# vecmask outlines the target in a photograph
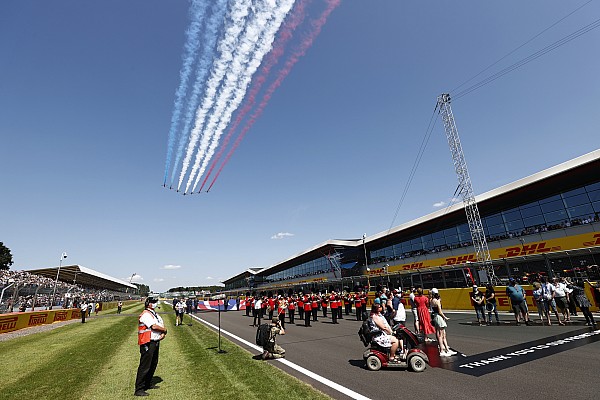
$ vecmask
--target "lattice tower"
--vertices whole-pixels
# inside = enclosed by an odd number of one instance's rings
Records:
[[[459,182],[460,194],[464,205],[478,265],[478,269],[486,273],[479,277],[483,283],[491,282],[494,285],[501,283],[495,274],[480,215],[473,191],[472,186],[460,140],[450,104],[451,99],[449,94],[441,94],[438,98],[437,105],[442,116],[445,131],[452,156],[456,174]]]

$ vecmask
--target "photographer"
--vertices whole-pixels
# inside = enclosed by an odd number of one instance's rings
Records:
[[[271,323],[270,336],[266,346],[264,346],[264,351],[262,355],[262,360],[269,359],[276,359],[285,357],[285,349],[284,349],[276,343],[276,334],[285,335],[285,329],[281,326],[281,322],[278,317],[272,317]]]

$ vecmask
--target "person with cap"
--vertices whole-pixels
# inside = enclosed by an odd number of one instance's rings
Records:
[[[439,292],[437,288],[431,288],[431,296],[432,322],[434,327],[439,348],[439,354],[443,357],[447,357],[458,354],[450,349],[447,343],[446,331],[447,325],[446,321],[450,319],[443,313]]]
[[[285,335],[285,329],[281,326],[281,322],[279,318],[275,316],[271,319],[270,334],[269,339],[267,343],[263,349],[264,351],[262,355],[262,360],[271,359],[276,359],[285,357],[285,349],[284,349],[276,343],[276,335]]]
[[[262,309],[262,301],[260,296],[255,296],[254,300],[254,304],[252,305],[253,309],[253,327],[257,327],[261,325]]]
[[[348,292],[346,292],[343,297],[343,299],[345,311],[346,316],[347,316],[351,313],[352,309],[352,298],[350,293]]]
[[[486,291],[484,296],[485,298],[486,308],[488,312],[488,325],[491,325],[492,321],[492,313],[495,313],[496,325],[500,325],[499,315],[497,309],[497,301],[495,295],[495,291],[493,285],[490,283],[486,283]]]
[[[84,323],[86,323],[85,322],[87,311],[88,306],[85,299],[82,299],[81,305],[80,306],[81,322]]]
[[[329,302],[331,309],[332,324],[338,324],[337,320],[339,316],[337,299],[337,295],[335,291],[333,291],[330,296],[329,301]]]
[[[185,298],[181,298],[176,305],[176,326],[177,326],[183,325],[183,320],[185,311],[187,307],[187,305],[184,299]]]
[[[145,310],[139,315],[138,338],[138,344],[140,348],[140,360],[137,372],[135,386],[134,396],[149,396],[146,390],[159,388],[151,382],[158,363],[159,357],[159,347],[160,341],[164,339],[167,333],[167,330],[161,317],[157,314],[155,310],[158,299],[154,297],[148,297],[145,301]]]
[[[479,290],[477,285],[473,285],[471,299],[473,303],[475,310],[478,324],[481,326],[486,324],[486,320],[484,307],[484,297],[483,293]]]
[[[281,324],[282,328],[285,328],[285,317],[286,311],[288,308],[288,303],[287,299],[283,296],[282,295],[278,295],[276,304],[278,312],[278,316],[277,317],[279,320]]]
[[[400,325],[404,326],[406,321],[406,313],[404,305],[402,302],[402,296],[401,291],[395,290],[393,292],[392,306],[393,304],[393,315],[392,320],[394,325]]]
[[[338,292],[336,292],[336,302],[338,306],[338,319],[343,319],[342,302],[342,294]]]
[[[302,292],[299,292],[296,302],[296,303],[298,310],[298,315],[300,320],[304,320],[304,296]]]
[[[361,292],[355,292],[355,293],[353,297],[355,305],[356,318],[357,322],[362,320],[362,297]]]
[[[311,319],[312,303],[310,297],[306,293],[303,298],[303,310],[305,323],[304,327],[309,327],[311,326],[310,317]]]

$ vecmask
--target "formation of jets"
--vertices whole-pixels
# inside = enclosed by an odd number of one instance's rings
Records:
[[[190,195],[194,194],[194,192],[190,192],[190,193],[183,192],[182,195],[185,196],[189,194]],[[169,186],[169,190],[173,190],[173,187],[171,186]],[[180,193],[180,190],[175,188],[176,192]],[[167,183],[163,184],[163,187],[166,188],[166,184]],[[205,192],[208,193],[208,190]],[[198,194],[201,192],[197,192]]]

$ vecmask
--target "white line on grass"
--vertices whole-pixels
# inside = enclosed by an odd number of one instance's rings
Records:
[[[350,389],[321,376],[287,360],[282,358],[276,360],[301,373],[313,379],[354,399],[359,400],[370,400],[369,398],[351,390]],[[258,351],[262,351],[262,348],[225,330],[221,329],[221,332],[242,343]],[[208,322],[194,315],[189,314],[195,319],[216,330],[219,330],[219,327]]]

